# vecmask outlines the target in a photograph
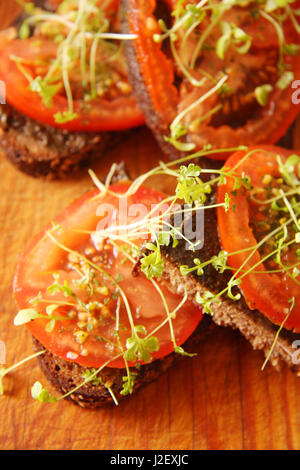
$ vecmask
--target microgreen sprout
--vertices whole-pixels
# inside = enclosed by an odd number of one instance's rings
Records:
[[[33,31],[33,37],[50,40],[57,44],[57,51],[48,63],[40,62],[44,72],[32,77],[25,66],[34,64],[20,64],[21,58],[16,58],[19,69],[29,81],[29,89],[40,96],[45,106],[51,108],[54,100],[57,95],[64,93],[67,99],[67,108],[54,114],[55,123],[62,124],[78,119],[78,113],[74,103],[74,95],[81,88],[80,108],[84,109],[84,100],[90,101],[98,97],[107,96],[128,73],[124,59],[120,54],[122,41],[135,39],[135,35],[129,34],[122,34],[115,31],[114,21],[105,10],[105,4],[91,0],[76,0],[72,2],[62,2],[54,14],[34,6],[33,2],[24,4],[25,12],[29,15],[24,21],[19,30],[19,39],[28,39]]]
[[[277,76],[270,76],[270,83],[267,79],[268,73],[262,74],[266,81],[253,86],[252,96],[256,98],[258,104],[263,107],[268,104],[270,95],[277,89],[284,90],[289,87],[294,79],[294,74],[289,65],[288,56],[297,56],[300,49],[298,43],[289,43],[286,37],[287,28],[285,21],[289,18],[296,32],[300,35],[300,26],[297,20],[300,11],[293,7],[296,0],[232,0],[222,0],[215,2],[204,0],[199,2],[177,1],[173,7],[172,15],[173,19],[171,27],[167,27],[165,21],[159,19],[158,24],[161,29],[161,34],[155,33],[152,39],[157,43],[168,40],[175,65],[175,72],[182,78],[184,94],[184,100],[190,104],[184,109],[179,111],[169,127],[169,134],[163,138],[181,152],[192,152],[196,147],[196,143],[193,139],[193,132],[197,133],[197,129],[200,123],[205,123],[212,119],[216,113],[222,113],[222,105],[226,100],[227,96],[234,97],[235,93],[239,96],[240,89],[234,89],[231,85],[236,79],[231,80],[231,63],[238,62],[233,55],[255,54],[252,49],[257,39],[261,40],[266,33],[261,30],[261,21],[270,24],[277,37],[277,43],[274,47],[278,52],[278,60],[274,65],[277,69]],[[212,68],[213,72],[209,72],[209,67],[206,63],[208,49],[211,56],[216,54],[216,64],[220,63],[219,72],[228,75],[229,84],[223,82],[223,78],[218,76],[216,67]],[[220,95],[214,106],[209,106],[209,113],[201,104],[215,94]],[[249,32],[248,24],[257,20],[258,25],[257,30]],[[191,100],[186,99],[186,90],[191,90]],[[190,117],[199,110],[196,119]],[[249,22],[244,18],[244,14],[249,16]],[[213,62],[214,58],[209,58],[209,63]],[[195,89],[199,89],[199,93],[195,93]]]
[[[277,342],[280,334],[286,322],[289,318],[295,306],[295,299],[294,297],[290,299],[289,302],[291,305],[288,312],[286,316],[276,333],[274,340],[270,349],[262,366],[261,370],[263,371],[265,368],[273,352]]]

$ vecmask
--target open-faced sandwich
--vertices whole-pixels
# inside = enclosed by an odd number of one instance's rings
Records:
[[[112,402],[116,403],[146,383],[153,380],[173,364],[176,358],[190,354],[193,343],[202,333],[206,335],[207,328],[197,328],[202,318],[202,310],[192,302],[187,300],[187,294],[182,296],[171,292],[166,281],[157,278],[156,272],[151,269],[138,277],[134,277],[133,270],[142,244],[148,242],[171,209],[168,196],[141,184],[142,179],[131,184],[125,181],[110,184],[110,175],[105,185],[96,182],[99,188],[82,196],[70,205],[29,244],[18,266],[14,282],[14,297],[20,310],[15,319],[15,325],[26,324],[33,336],[39,362],[45,374],[63,396],[70,399],[84,407],[96,407]],[[33,388],[33,396],[42,401],[57,400],[37,383]]]
[[[129,74],[139,105],[145,116],[147,124],[153,132],[164,151],[172,158],[178,158],[182,152],[200,150],[207,144],[217,149],[240,145],[274,144],[283,136],[299,112],[299,101],[293,100],[293,81],[299,78],[300,70],[299,41],[299,1],[259,0],[156,0],[123,0],[123,31],[138,36],[134,41],[127,42],[125,48],[129,65]],[[224,155],[218,153],[219,157],[224,159]]]
[[[19,310],[14,325],[26,324],[33,336],[36,353],[28,359],[37,356],[46,376],[62,394],[59,398],[52,396],[38,381],[32,388],[32,397],[45,402],[68,398],[84,407],[97,407],[113,401],[117,403],[146,383],[155,379],[179,358],[194,355],[195,341],[201,341],[210,330],[213,323],[238,329],[251,343],[254,348],[263,350],[266,358],[262,368],[269,362],[277,368],[286,364],[298,373],[300,270],[300,155],[278,147],[263,146],[252,148],[237,148],[221,168],[210,168],[211,160],[207,159],[216,150],[205,150],[174,162],[160,163],[157,167],[133,181],[112,182],[112,169],[104,185],[91,173],[93,179],[98,188],[75,201],[30,243],[19,263],[14,282],[14,295]],[[151,188],[152,176],[167,177],[175,180],[167,195]],[[201,156],[202,167],[194,163]],[[12,368],[1,371],[3,378]]]
[[[90,0],[82,1],[65,0],[58,2],[44,2],[48,10],[35,6],[30,2],[24,2],[24,13],[16,26],[0,32],[0,81],[5,84],[6,104],[0,104],[0,146],[5,155],[21,170],[33,176],[47,176],[53,178],[69,175],[82,164],[95,158],[100,158],[105,150],[115,144],[126,130],[144,123],[144,118],[137,105],[129,82],[126,62],[123,51],[124,41],[133,39],[131,35],[120,34],[119,21],[119,0],[100,1]]]

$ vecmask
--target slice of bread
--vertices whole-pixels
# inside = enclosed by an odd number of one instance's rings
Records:
[[[17,111],[8,104],[2,104],[0,107],[0,149],[13,164],[20,170],[25,173],[35,177],[46,177],[49,179],[59,179],[64,178],[74,173],[85,164],[85,166],[93,160],[101,158],[108,146],[116,145],[123,134],[122,132],[105,132],[99,133],[75,132],[71,132],[54,128],[37,122]]]
[[[73,362],[67,361],[56,356],[47,350],[37,358],[41,369],[49,381],[60,393],[65,394],[72,391],[76,387],[84,382],[84,375],[87,369],[84,367]],[[170,368],[176,365],[180,360],[189,360],[175,352],[162,359],[158,359],[148,364],[140,366],[139,368],[131,368],[131,371],[136,374],[134,384],[133,393],[135,393],[142,387],[152,382],[157,379]],[[84,408],[96,408],[114,403],[112,396],[107,388],[103,385],[94,385],[91,381],[70,394],[67,399]],[[121,394],[123,386],[123,379],[127,374],[126,369],[120,369],[105,367],[97,376],[102,378],[102,383],[109,386],[118,402],[119,402],[133,395],[130,394],[125,396]],[[183,346],[186,352],[193,353],[197,353],[197,344],[206,340],[210,334],[214,331],[215,326],[208,317],[204,317],[193,334],[186,342]],[[39,351],[44,350],[43,346],[33,337],[33,342],[35,351]]]

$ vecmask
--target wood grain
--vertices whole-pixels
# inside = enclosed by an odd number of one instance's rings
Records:
[[[20,13],[22,10],[21,4],[14,0],[0,0],[0,29],[4,29],[8,27]]]
[[[36,380],[46,382],[35,361],[26,364],[5,378],[6,393],[0,400],[0,449],[119,449],[158,449],[300,449],[300,381],[286,368],[279,374],[269,366],[262,372],[263,355],[253,351],[246,341],[230,329],[216,328],[215,333],[197,348],[198,356],[183,362],[121,405],[94,411],[84,410],[66,401],[45,405],[33,401],[30,395],[30,388]],[[70,181],[50,182],[35,180],[18,172],[2,156],[0,160],[1,188],[0,210],[1,228],[0,252],[1,266],[0,296],[2,300],[0,308],[0,340],[6,343],[7,364],[11,364],[31,354],[32,348],[30,336],[26,329],[14,327],[12,323],[16,310],[11,294],[11,285],[15,267],[20,254],[31,237],[72,200],[91,188],[92,184],[86,172],[79,178]],[[93,168],[99,176],[104,176],[113,162],[125,159],[133,177],[152,167],[162,156],[148,131],[143,128],[132,132],[123,142]],[[162,189],[166,181],[156,181],[156,186]]]

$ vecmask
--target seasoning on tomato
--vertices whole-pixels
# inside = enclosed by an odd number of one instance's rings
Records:
[[[31,2],[23,8],[30,14],[24,21],[18,32],[19,38],[10,30],[2,32],[0,38],[0,58],[1,62],[0,79],[6,83],[6,102],[23,114],[41,123],[70,131],[81,131],[92,132],[127,129],[144,123],[144,118],[138,107],[128,80],[128,73],[123,50],[123,40],[132,40],[132,36],[119,34],[119,1],[114,0],[107,2],[60,2],[56,12],[50,12],[35,8]]]
[[[300,224],[299,220],[300,210],[299,188],[300,180],[300,157],[299,153],[272,146],[262,146],[244,151],[235,152],[225,163],[227,173],[226,181],[218,186],[218,202],[224,201],[226,194],[230,199],[230,208],[226,212],[223,207],[218,207],[218,229],[222,247],[228,254],[228,263],[232,268],[235,278],[240,282],[240,286],[249,308],[256,309],[267,317],[273,323],[300,332],[300,270]],[[244,184],[236,184],[236,177],[243,178]]]
[[[143,223],[137,231],[138,223],[151,211],[155,216],[155,206],[160,207],[166,196],[160,192],[141,186],[132,194],[128,192],[130,185],[125,182],[110,186],[106,193],[90,192],[74,202],[55,219],[55,223],[49,226],[34,238],[26,250],[18,266],[14,282],[14,296],[20,311],[15,320],[16,324],[26,324],[36,339],[54,355],[87,367],[99,367],[103,366],[123,368],[127,365],[143,364],[167,355],[185,342],[196,328],[202,317],[202,313],[193,303],[170,291],[162,279],[148,278],[142,273],[136,278],[132,273],[140,245],[148,239],[151,231],[146,232]]]
[[[179,152],[197,151],[208,145],[220,150],[241,145],[274,144],[286,132],[298,113],[300,108],[292,99],[292,82],[300,73],[299,46],[299,31],[295,18],[300,2],[277,3],[264,1],[230,2],[223,0],[215,2],[199,1],[169,1],[163,2],[169,9],[169,15],[162,14],[157,1],[127,0],[127,26],[126,31],[137,35],[138,39],[126,45],[131,66],[130,70],[139,104],[145,115],[148,124],[165,150],[173,157]],[[220,158],[228,157],[227,151]]]

